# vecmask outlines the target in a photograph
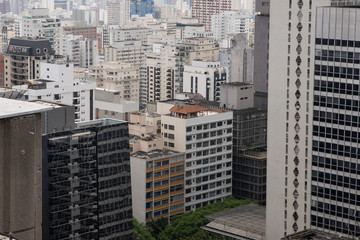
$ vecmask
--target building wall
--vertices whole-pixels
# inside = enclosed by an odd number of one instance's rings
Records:
[[[220,86],[220,101],[221,107],[232,109],[238,109],[236,110],[251,108],[253,107],[254,97],[253,85],[251,84],[235,83],[227,83],[229,84],[224,84]]]
[[[268,138],[267,195],[267,217],[266,236],[270,239],[279,239],[285,235],[310,228],[310,215],[311,203],[310,198],[311,190],[310,186],[311,166],[311,141],[312,135],[311,131],[313,84],[313,74],[314,36],[315,30],[316,6],[329,5],[329,1],[319,1],[302,1],[303,5],[293,0],[291,6],[280,1],[272,1],[270,7],[270,34],[269,57],[269,106],[277,106],[268,109]],[[296,60],[299,56],[302,61],[299,66]],[[299,43],[297,38],[299,34],[303,37]],[[296,109],[297,101],[301,105],[300,109]],[[296,94],[298,90],[301,95],[299,99]],[[299,174],[293,174],[297,167]],[[289,21],[289,11],[292,17]],[[311,11],[311,21],[308,20]],[[293,217],[296,211],[298,217]],[[307,64],[309,58],[311,64]],[[310,35],[310,45],[308,40]]]
[[[132,207],[133,211],[133,216],[140,222],[145,223],[146,221],[146,165],[146,160],[137,158],[133,157],[132,156],[130,161],[131,167],[131,173],[132,191],[133,203]]]
[[[41,136],[42,132],[41,123],[41,115],[41,113],[2,119],[0,119],[0,167],[1,171],[0,178],[0,197],[1,201],[0,210],[0,231],[7,233],[12,232],[13,236],[19,239],[27,239],[31,240],[42,239],[41,233],[42,213],[41,205],[42,203],[42,178],[41,173],[42,169],[41,160],[42,155],[41,150]]]

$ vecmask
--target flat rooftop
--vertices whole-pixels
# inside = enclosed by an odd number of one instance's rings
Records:
[[[157,149],[149,152],[139,151],[132,154],[131,157],[134,157],[145,160],[157,159],[169,156],[183,154],[183,153],[178,152],[170,150],[164,149]]]
[[[4,98],[0,98],[0,119],[25,115],[36,113],[38,113],[51,110],[53,107],[35,103],[31,102],[22,101]]]
[[[249,204],[241,206],[206,216],[205,217],[212,221],[202,228],[207,231],[212,232],[226,236],[236,239],[242,239],[265,240],[265,217],[266,211],[264,206],[260,206],[256,204]]]
[[[282,240],[296,240],[300,239],[323,240],[346,240],[346,239],[350,240],[351,239],[326,232],[314,229],[306,229],[308,230],[301,231],[287,236],[281,239]]]

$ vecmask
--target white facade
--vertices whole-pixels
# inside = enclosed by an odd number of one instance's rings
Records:
[[[243,11],[224,11],[220,14],[211,16],[211,32],[213,33],[213,37],[218,40],[224,39],[228,37],[229,35],[242,33],[247,34],[249,33],[249,27],[253,17],[246,11],[242,10]]]
[[[228,71],[227,67],[220,65],[220,62],[212,62],[196,61],[192,61],[191,65],[184,65],[183,82],[183,91],[190,93],[200,93],[206,100],[213,101],[220,101],[220,85],[227,83]]]
[[[232,195],[232,130],[232,126],[233,112],[220,112],[202,108],[198,106],[191,106],[203,111],[189,114],[187,118],[180,116],[173,112],[169,115],[163,115],[161,120],[162,126],[162,132],[164,140],[164,148],[185,153],[185,211],[195,210],[200,207],[213,202],[222,200],[226,197]],[[183,106],[174,106],[175,110],[181,111],[190,106]],[[189,117],[194,114],[198,116]]]
[[[108,10],[107,8],[108,16],[108,24],[111,25],[115,25],[122,26],[126,24],[130,21],[130,0],[116,0],[113,2],[108,2]]]
[[[78,122],[93,120],[93,107],[95,83],[84,82],[73,78],[73,64],[66,64],[40,63],[40,79],[32,81],[30,81],[29,85],[15,86],[12,88],[16,89],[27,90],[28,101],[38,100],[41,99],[41,100],[75,106],[75,121]]]
[[[312,127],[313,111],[312,104],[313,100],[314,54],[316,7],[329,5],[329,1],[323,0],[315,1],[271,1],[270,12],[269,78],[268,99],[268,142],[267,147],[268,151],[267,180],[266,239],[278,239],[295,232],[310,228],[311,221],[310,217],[311,205],[311,175]]]
[[[220,107],[228,109],[239,110],[243,109],[252,108],[254,105],[254,91],[253,84],[248,83],[236,82],[231,82],[233,83],[222,84],[220,87]]]
[[[56,18],[51,18],[49,15],[49,9],[43,8],[39,8],[37,9],[26,9],[20,21],[20,36],[33,37],[44,37],[49,39],[50,43],[56,54],[59,54],[60,50],[60,42],[62,31],[60,19]]]

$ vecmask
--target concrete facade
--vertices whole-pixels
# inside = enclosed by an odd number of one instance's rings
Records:
[[[229,109],[235,109],[240,110],[242,109],[253,108],[254,96],[253,84],[247,83],[235,82],[231,82],[233,83],[229,83],[221,85],[220,86],[220,98],[219,103],[220,101],[220,107],[226,108]]]

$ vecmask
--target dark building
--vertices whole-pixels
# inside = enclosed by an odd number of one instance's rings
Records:
[[[80,123],[77,129],[44,135],[43,142],[43,239],[100,239],[133,239],[130,163],[128,126],[126,122],[106,119]]]
[[[255,107],[267,109],[267,103],[268,81],[268,67],[269,45],[269,22],[270,4],[270,0],[256,0],[255,10],[256,14],[255,19],[256,24],[255,29],[254,59],[254,77],[253,81],[254,85],[255,95],[254,102],[255,100]]]
[[[233,131],[233,196],[242,199],[249,199],[257,202],[262,205],[265,205],[266,201],[266,165],[267,161],[266,154],[267,115],[267,111],[250,108],[249,109],[239,110],[234,110]]]

